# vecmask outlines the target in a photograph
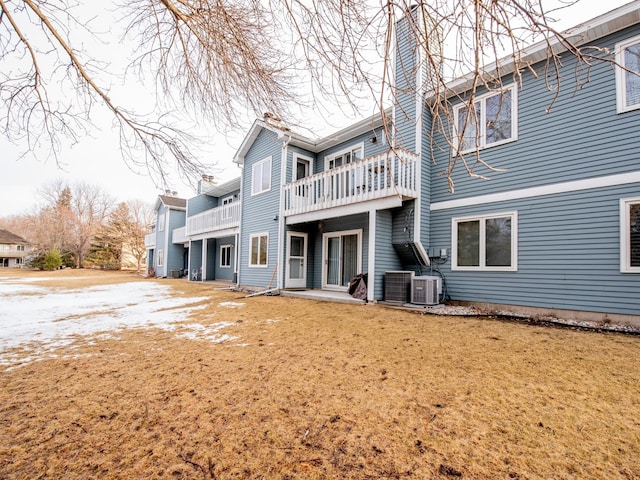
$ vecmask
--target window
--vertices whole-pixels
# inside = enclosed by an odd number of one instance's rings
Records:
[[[250,253],[249,266],[267,266],[268,234],[260,234],[258,235],[252,235],[250,238]]]
[[[16,247],[17,251],[25,251],[25,246],[23,245],[17,245]]]
[[[165,214],[163,213],[158,215],[158,227],[159,231],[164,231],[165,227]]]
[[[269,157],[253,165],[252,170],[252,195],[256,195],[270,190],[271,186],[271,166],[272,158]]]
[[[619,66],[616,68],[617,90],[617,110],[620,113],[640,108],[640,35],[624,42],[622,42],[616,45],[616,62]]]
[[[471,107],[465,103],[454,107],[454,130],[459,149],[461,153],[503,144],[517,139],[517,91],[514,84],[498,92],[494,92],[478,96]]]
[[[517,211],[499,214],[475,217],[452,218],[452,270],[517,271]]]
[[[621,272],[626,273],[640,273],[640,197],[625,199],[620,200],[620,232],[621,268]]]
[[[229,207],[233,202],[235,197],[231,196],[226,197],[221,199],[221,204],[223,207],[225,206]],[[222,215],[223,219],[228,219],[232,217],[232,212],[231,208],[223,208],[222,211]]]
[[[157,257],[157,265],[158,267],[162,267],[163,266],[164,258],[164,251],[162,250],[158,250]]]
[[[298,180],[306,177],[310,175],[312,171],[312,158],[304,157],[298,154],[294,154],[293,158],[295,167],[293,174],[293,180]]]
[[[223,268],[227,268],[231,267],[231,257],[232,245],[221,245],[220,250],[220,267]]]
[[[339,167],[346,164],[354,162],[363,158],[363,151],[364,147],[362,143],[361,145],[354,146],[326,157],[325,158],[325,167],[327,170]]]

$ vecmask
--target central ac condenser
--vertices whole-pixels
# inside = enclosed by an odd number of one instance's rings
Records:
[[[418,305],[437,305],[439,302],[439,282],[441,281],[439,277],[431,276],[417,276],[412,279],[411,290],[411,303]]]

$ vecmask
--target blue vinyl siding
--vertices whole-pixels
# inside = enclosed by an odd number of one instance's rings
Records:
[[[330,156],[336,153],[357,145],[363,144],[364,151],[363,154],[363,158],[369,157],[388,150],[389,146],[388,142],[382,142],[382,128],[378,128],[370,131],[338,144],[328,149],[319,152],[316,157],[316,162],[314,166],[314,173],[320,172],[325,170],[325,157]],[[379,140],[374,143],[370,141],[372,137],[376,137]]]
[[[368,257],[368,241],[369,237],[368,218],[368,214],[358,214],[339,218],[327,219],[323,221],[323,232],[317,230],[310,247],[310,255],[319,260],[323,258],[323,233],[338,232],[341,231],[362,229],[362,267],[363,273],[367,273]],[[322,284],[322,261],[316,261],[312,271],[312,278],[310,284],[310,288],[321,288]]]
[[[544,113],[552,102],[554,94],[546,89],[544,78],[535,79],[528,71],[523,74],[523,87],[518,93],[518,139],[514,142],[482,150],[480,157],[494,167],[506,169],[504,173],[490,171],[479,165],[475,171],[492,179],[487,181],[470,178],[459,163],[454,177],[456,197],[493,193],[519,188],[624,172],[638,169],[638,139],[640,135],[640,110],[617,115],[615,76],[613,67],[605,62],[595,63],[590,72],[590,82],[582,88],[576,88],[575,82],[576,60],[564,53],[562,72],[563,78],[560,96],[552,106],[550,113]],[[433,202],[451,200],[445,176],[432,175]],[[441,137],[436,139],[444,151],[437,151],[434,173],[439,173],[447,164],[448,149]],[[613,49],[616,42],[640,32],[638,28],[634,31],[628,30],[606,38],[601,45]],[[541,73],[543,68],[536,64],[536,72]]]
[[[412,151],[416,151],[416,126],[418,119],[416,108],[416,78],[418,73],[417,50],[407,19],[403,17],[396,26],[396,36],[395,81],[394,94],[397,103],[394,107],[394,122],[396,146]]]
[[[214,270],[216,279],[232,281],[235,268],[235,237],[226,237],[222,238],[216,239],[215,244],[215,256],[214,254],[215,261]],[[231,263],[230,267],[220,268],[220,249],[222,245],[231,245]]]
[[[431,211],[431,230],[429,246],[452,249],[451,217],[489,214],[516,210],[518,214],[518,271],[512,272],[451,271],[451,257],[441,267],[447,281],[451,298],[456,300],[635,315],[640,315],[640,274],[620,274],[619,202],[621,198],[638,196],[640,184],[629,184],[462,207]],[[449,194],[446,178],[437,175],[446,166],[448,150],[436,154],[437,165],[431,168],[431,202],[439,202],[620,174],[640,171],[640,111],[617,114],[615,75],[613,67],[603,62],[594,64],[590,72],[590,82],[582,88],[575,89],[575,60],[565,54],[563,58],[561,95],[546,114],[554,93],[546,90],[544,78],[535,79],[528,71],[523,74],[523,87],[518,93],[518,139],[514,142],[480,151],[482,158],[492,166],[507,169],[505,173],[493,172],[478,166],[476,173],[487,174],[492,180],[486,181],[470,178],[459,165],[455,177],[455,194]],[[636,27],[602,39],[598,44],[613,51],[616,42],[640,33],[640,28]],[[536,71],[541,74],[542,66],[536,65]]]
[[[282,143],[274,132],[262,128],[245,157],[242,180],[242,215],[240,264],[239,273],[239,282],[245,285],[267,287],[273,277],[272,287],[278,286],[278,276],[274,274],[278,261],[278,250],[283,242],[279,237],[278,227],[279,223],[275,217],[279,215],[280,203],[281,182],[280,178],[281,170]],[[271,172],[271,187],[269,191],[252,196],[252,166],[270,156],[272,157]],[[249,265],[250,253],[250,236],[258,234],[268,234],[268,263],[266,267],[253,267]]]
[[[390,210],[377,211],[376,218],[375,263],[375,283],[374,298],[382,300],[384,296],[384,280],[385,272],[391,270],[401,270],[402,266],[400,263],[393,247],[394,216]]]
[[[451,271],[451,258],[441,268],[446,278],[452,299],[459,300],[626,314],[640,315],[640,275],[620,273],[619,230],[619,199],[637,195],[639,184],[544,196],[516,201],[504,202],[432,212],[434,233],[433,240],[435,246],[452,249],[451,218],[464,215],[479,215],[518,210],[518,272],[485,272]]]
[[[187,208],[188,216],[192,216],[196,215],[205,211],[219,206],[219,198],[204,194],[201,194],[187,200]]]

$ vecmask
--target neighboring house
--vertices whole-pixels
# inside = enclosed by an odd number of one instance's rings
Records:
[[[185,248],[184,229],[186,214],[186,199],[175,197],[175,192],[168,192],[164,195],[159,195],[154,205],[156,216],[155,224],[151,225],[151,232],[145,236],[145,245],[147,249],[147,274],[162,277],[182,275],[188,266],[188,248]]]
[[[185,245],[189,251],[188,270],[190,280],[212,280],[235,281],[237,276],[236,247],[240,224],[240,179],[238,178],[216,186],[212,181],[212,177],[205,176],[199,183],[198,190],[198,195],[187,200],[186,224],[184,231]]]
[[[25,264],[25,260],[29,253],[30,249],[30,243],[23,238],[6,230],[0,229],[0,268],[23,267]]]
[[[604,61],[592,63],[588,85],[575,89],[576,59],[568,53],[561,54],[560,70],[563,86],[549,113],[545,112],[556,94],[543,79],[547,44],[533,45],[523,53],[532,68],[520,72],[521,85],[514,83],[504,92],[482,92],[474,100],[479,117],[459,133],[469,108],[463,101],[470,86],[464,77],[450,84],[453,124],[444,127],[455,139],[453,147],[433,126],[427,99],[404,92],[422,91],[426,72],[415,49],[408,45],[400,21],[396,57],[396,83],[400,92],[390,112],[394,130],[388,140],[380,115],[320,139],[310,139],[293,132],[269,115],[253,124],[233,160],[243,167],[241,221],[238,248],[238,283],[263,289],[290,289],[307,288],[346,291],[353,275],[368,273],[368,301],[384,301],[386,273],[396,271],[439,276],[441,292],[452,300],[487,304],[494,308],[522,309],[531,314],[551,310],[602,319],[639,319],[640,299],[640,77]],[[576,28],[570,34],[576,44],[593,44],[616,53],[617,60],[632,72],[640,72],[640,1],[635,1]],[[475,172],[491,177],[489,181],[472,178],[460,167],[454,174],[455,194],[450,193],[446,178],[440,175],[460,144],[460,151],[472,156],[477,137],[483,160],[505,172],[494,172],[477,165]],[[502,62],[503,82],[509,86],[508,62]]]

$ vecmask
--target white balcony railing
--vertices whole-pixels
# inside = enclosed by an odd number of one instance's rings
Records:
[[[306,177],[284,186],[285,216],[305,213],[393,196],[400,196],[406,198],[417,198],[419,188],[417,179],[418,155],[404,150],[396,149]]]
[[[241,202],[235,202],[233,203],[207,210],[199,214],[187,217],[186,226],[186,235],[189,236],[213,232],[239,226],[240,222]]]
[[[154,248],[156,244],[156,232],[152,232],[145,235],[145,239],[144,240],[146,249],[147,248]]]
[[[172,233],[172,243],[176,244],[181,243],[181,244],[186,243],[190,240],[189,239],[186,234],[186,228],[184,227],[178,227],[180,228],[175,228]]]

